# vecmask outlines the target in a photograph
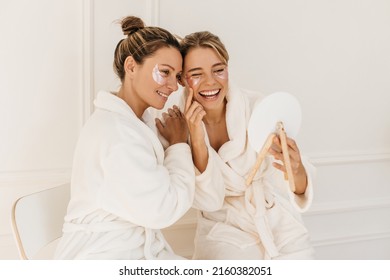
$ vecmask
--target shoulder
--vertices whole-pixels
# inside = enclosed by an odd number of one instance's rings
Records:
[[[239,87],[236,85],[232,84],[228,87],[230,87],[230,92],[231,92],[236,95],[237,94],[241,95],[243,97],[250,107],[251,112],[253,108],[256,103],[261,101],[266,95],[258,90],[250,89]]]
[[[140,127],[146,125],[136,118],[129,118],[118,113],[104,110],[100,109],[96,109],[86,123],[82,131],[83,134],[88,136],[94,138],[96,142],[116,144],[124,142],[129,144],[130,143],[145,143],[146,136],[144,132],[145,128]]]

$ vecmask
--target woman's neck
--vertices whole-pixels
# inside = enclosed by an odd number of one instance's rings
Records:
[[[136,96],[135,94],[132,94],[132,91],[128,89],[127,89],[123,84],[117,94],[117,96],[125,101],[140,120],[146,109],[144,105],[143,107],[140,101]]]
[[[207,125],[212,126],[217,125],[225,121],[226,109],[226,99],[221,105],[219,108],[214,109],[210,110],[206,110],[206,114],[203,119],[203,122]]]

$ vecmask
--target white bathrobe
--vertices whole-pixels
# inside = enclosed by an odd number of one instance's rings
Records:
[[[217,152],[211,147],[206,133],[206,142],[208,146],[209,159],[206,170],[201,174],[197,171],[194,207],[200,210],[198,214],[198,222],[195,241],[194,259],[313,259],[313,250],[309,241],[308,232],[301,219],[300,213],[308,209],[312,200],[312,177],[315,170],[303,157],[303,161],[308,177],[308,186],[304,195],[296,195],[290,191],[288,181],[284,180],[284,174],[272,166],[273,157],[267,156],[256,175],[253,182],[250,186],[246,186],[245,181],[255,163],[257,154],[250,146],[247,140],[247,127],[253,105],[261,96],[256,93],[230,87],[227,97],[226,120],[229,139]]]
[[[170,248],[159,229],[170,226],[186,213],[193,203],[195,182],[195,175],[190,148],[186,143],[175,144],[164,150],[156,135],[145,123],[140,120],[123,100],[108,92],[100,92],[95,102],[96,110],[83,128],[75,152],[71,182],[71,197],[63,229],[64,234],[58,246],[55,258],[60,259],[181,259]]]

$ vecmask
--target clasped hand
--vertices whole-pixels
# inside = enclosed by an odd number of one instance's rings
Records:
[[[176,105],[166,111],[162,114],[163,122],[157,118],[155,120],[157,128],[161,135],[168,141],[169,145],[172,145],[178,143],[187,143],[188,139],[188,128],[183,114]]]

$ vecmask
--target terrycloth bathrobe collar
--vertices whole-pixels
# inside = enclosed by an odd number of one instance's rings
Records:
[[[266,169],[264,163],[260,168],[250,186],[246,186],[245,180],[248,173],[256,162],[256,152],[248,146],[247,135],[247,128],[251,113],[251,105],[246,97],[240,89],[234,86],[230,86],[226,97],[227,101],[226,110],[226,122],[228,134],[230,140],[221,147],[218,152],[221,160],[220,165],[226,185],[226,196],[245,196],[245,206],[251,217],[252,222],[239,217],[236,221],[239,226],[250,232],[258,234],[266,251],[266,258],[271,258],[280,255],[273,241],[273,236],[266,217],[266,209],[272,207],[274,202],[274,198],[270,191],[271,186],[268,187],[268,183],[264,178],[265,172],[271,172]],[[205,132],[208,144],[210,142]],[[237,217],[242,216],[237,212]]]
[[[146,124],[144,120],[152,119],[147,109],[142,116],[142,120],[138,118],[134,112],[128,104],[122,99],[113,93],[105,91],[100,91],[97,96],[94,102],[95,107],[100,109],[105,110],[112,112],[117,113],[130,120],[139,127],[151,142],[155,151],[158,163],[162,163],[164,159],[164,150],[158,138],[151,128]]]
[[[230,178],[234,180],[227,187],[227,192],[237,193],[239,194],[246,191],[247,187],[245,182],[246,174],[253,166],[256,160],[257,153],[247,145],[249,145],[247,139],[247,128],[251,113],[252,107],[248,98],[242,90],[233,85],[234,86],[230,86],[226,97],[227,101],[226,108],[226,123],[229,140],[228,142],[224,143],[218,151],[218,155],[222,161],[231,167],[230,172],[224,168],[225,171],[230,173]],[[256,175],[254,181],[258,180],[264,175],[265,165],[262,165]],[[206,142],[210,145],[207,133],[205,132]]]
[[[240,94],[240,91],[233,86],[230,86],[226,97],[227,101],[226,108],[226,121],[227,129],[230,141],[226,143],[220,148],[218,152],[222,159],[226,162],[237,157],[245,151],[246,143],[246,134],[247,124],[249,120],[250,116],[250,110],[248,100],[244,98],[244,96]]]
[[[158,163],[162,164],[164,160],[164,150],[156,134],[140,119],[136,115],[129,105],[122,99],[117,96],[113,93],[105,91],[99,91],[97,97],[94,102],[96,109],[104,110],[121,115],[126,120],[137,126],[141,133],[143,133],[152,144]],[[173,252],[169,244],[168,244],[160,231],[155,232],[151,229],[145,228],[145,239],[144,254],[146,259],[154,259],[155,257],[153,251],[159,252],[164,247],[171,252]],[[96,232],[102,231],[102,227],[105,231],[108,228],[122,230],[133,228],[135,226],[126,222],[108,222],[103,225],[99,224],[96,225],[88,224],[87,225],[66,223],[64,225],[64,232],[70,231],[85,230]],[[152,249],[153,242],[160,241],[159,246]],[[142,118],[150,118],[149,114],[146,110]]]

